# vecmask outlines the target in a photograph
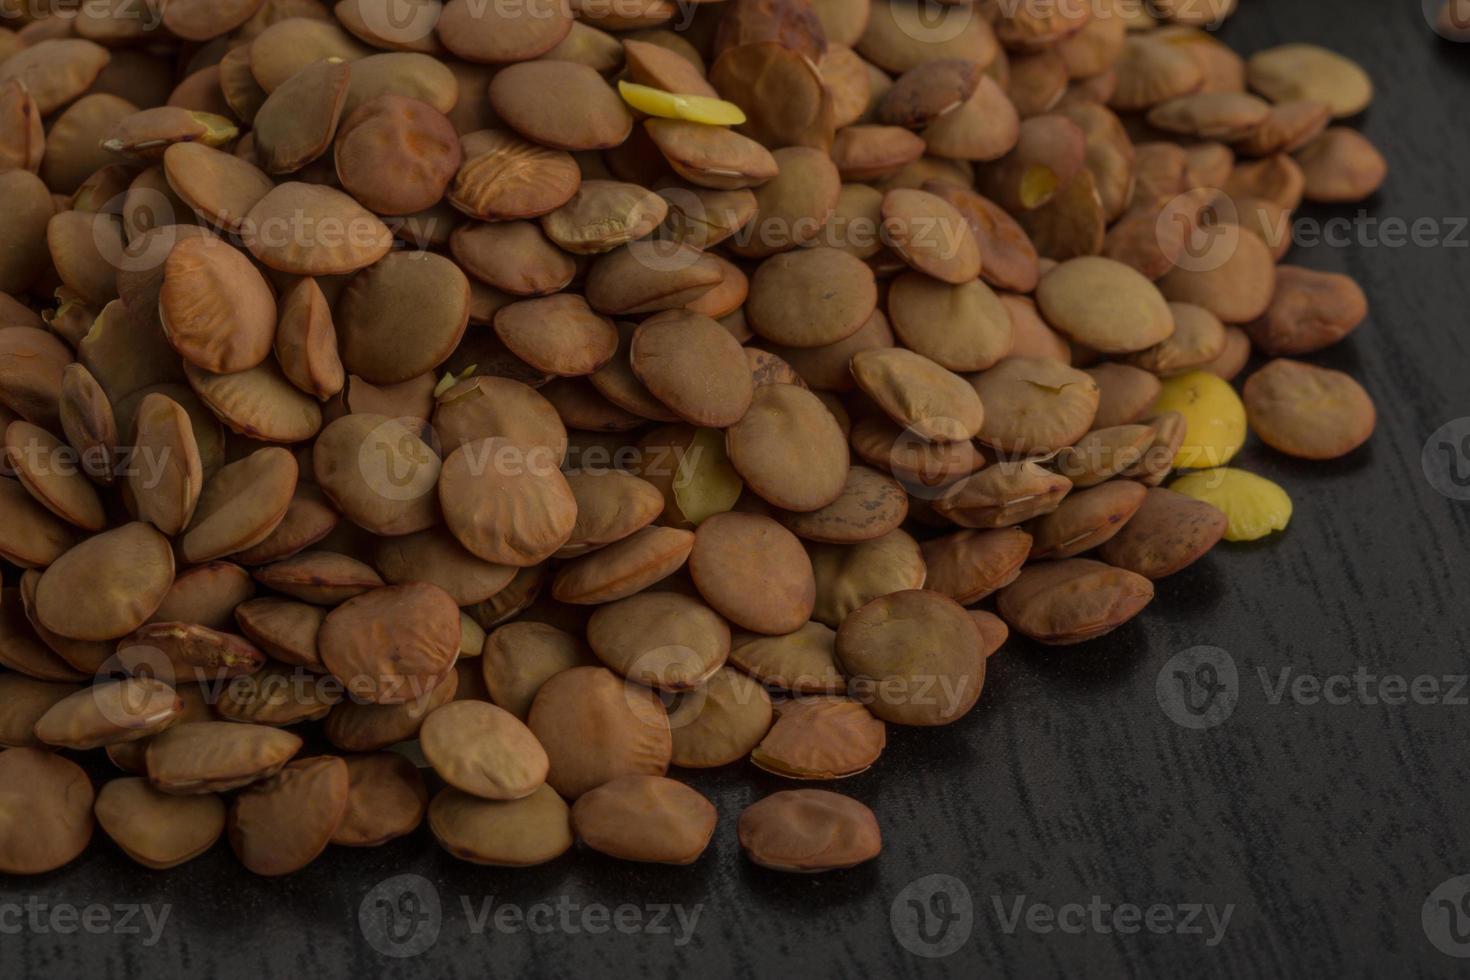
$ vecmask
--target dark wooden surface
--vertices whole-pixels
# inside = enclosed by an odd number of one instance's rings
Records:
[[[712,850],[692,869],[645,869],[580,853],[535,870],[512,872],[461,865],[440,852],[426,832],[374,851],[333,850],[302,874],[271,882],[244,873],[224,846],[171,873],[142,873],[103,838],[76,864],[40,879],[0,879],[0,976],[556,976],[909,976],[933,972],[1017,976],[1451,976],[1467,968],[1429,942],[1420,907],[1441,881],[1470,872],[1466,691],[1457,704],[1274,703],[1261,677],[1353,675],[1451,678],[1470,670],[1470,505],[1438,494],[1420,466],[1425,439],[1445,422],[1470,415],[1470,234],[1461,226],[1470,212],[1470,48],[1437,40],[1414,0],[1246,0],[1224,36],[1244,53],[1290,39],[1316,41],[1345,52],[1372,70],[1380,94],[1361,124],[1389,157],[1390,184],[1364,208],[1308,209],[1306,217],[1431,219],[1449,241],[1433,248],[1372,243],[1294,250],[1289,261],[1355,275],[1370,295],[1370,322],[1320,362],[1355,373],[1379,402],[1380,426],[1370,445],[1334,465],[1294,464],[1252,443],[1240,463],[1283,483],[1297,502],[1287,534],[1252,546],[1223,546],[1193,570],[1165,582],[1146,616],[1102,641],[1061,651],[1013,643],[995,659],[979,709],[949,730],[892,732],[889,749],[874,770],[840,786],[874,807],[886,837],[882,858],[854,871],[806,878],[765,873],[743,861],[733,834],[737,813],[778,781],[742,767],[695,778],[722,813]],[[671,935],[471,933],[461,898],[479,903],[676,904],[702,908],[693,940],[679,946]],[[1020,895],[1029,903],[1234,906],[1222,941],[1208,946],[1207,935],[1040,932],[1001,924]],[[409,872],[429,879],[444,905],[438,942],[414,959],[380,957],[359,932],[358,909],[376,883]],[[920,959],[896,941],[889,910],[909,882],[936,872],[959,879],[974,900],[969,941],[946,959]],[[1226,722],[1203,731],[1177,725],[1160,707],[1155,680],[1172,655],[1201,644],[1227,650],[1239,672],[1238,703]],[[15,932],[3,909],[28,902],[171,905],[163,937]]]

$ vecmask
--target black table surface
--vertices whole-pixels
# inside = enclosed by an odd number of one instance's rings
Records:
[[[1337,245],[1296,246],[1287,261],[1355,276],[1370,297],[1371,317],[1349,340],[1313,360],[1354,373],[1378,401],[1379,430],[1367,446],[1335,464],[1297,464],[1252,441],[1238,463],[1284,484],[1296,502],[1288,532],[1254,545],[1222,545],[1196,567],[1161,583],[1157,600],[1141,618],[1100,641],[1059,650],[1013,641],[993,659],[981,705],[960,723],[942,730],[894,730],[878,766],[838,787],[874,807],[885,837],[881,858],[854,870],[817,876],[776,875],[746,863],[734,838],[737,813],[781,782],[743,765],[694,777],[722,815],[711,850],[692,868],[629,865],[580,851],[539,868],[515,871],[463,865],[440,851],[426,830],[377,850],[332,849],[305,871],[281,880],[259,880],[241,869],[225,845],[169,873],[142,872],[101,836],[79,861],[46,877],[0,879],[0,976],[568,976],[907,976],[933,972],[1022,976],[1447,976],[1464,971],[1470,951],[1470,907],[1460,875],[1470,874],[1467,653],[1470,646],[1470,505],[1451,477],[1470,475],[1470,306],[1470,125],[1470,47],[1437,39],[1416,0],[1244,0],[1222,35],[1242,53],[1289,41],[1312,41],[1343,52],[1371,70],[1379,94],[1360,124],[1390,160],[1389,184],[1366,205],[1305,209],[1304,219],[1345,218]],[[1206,645],[1228,690],[1203,728],[1182,708],[1175,654]],[[1400,241],[1390,218],[1421,229],[1418,243]]]

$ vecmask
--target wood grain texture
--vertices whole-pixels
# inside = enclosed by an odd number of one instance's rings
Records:
[[[1285,536],[1251,546],[1223,546],[1192,570],[1164,582],[1146,616],[1103,640],[1058,651],[1014,641],[994,658],[981,706],[960,724],[937,732],[896,730],[876,768],[837,787],[874,807],[887,840],[880,860],[850,872],[808,878],[767,873],[744,862],[733,833],[742,807],[787,783],[740,765],[691,780],[717,803],[721,817],[712,850],[694,868],[644,868],[581,852],[539,869],[511,872],[459,864],[438,850],[426,831],[374,851],[334,848],[304,872],[277,882],[250,877],[223,846],[171,873],[141,872],[103,838],[75,865],[36,880],[0,880],[0,902],[172,903],[162,941],[144,947],[143,937],[23,931],[0,940],[0,976],[346,976],[713,977],[767,975],[880,978],[941,974],[1032,977],[1453,976],[1465,966],[1433,948],[1421,925],[1421,903],[1442,880],[1470,872],[1468,706],[1271,703],[1260,676],[1353,674],[1445,677],[1470,671],[1470,503],[1450,501],[1430,487],[1419,462],[1426,438],[1445,421],[1470,415],[1470,234],[1460,228],[1457,247],[1296,247],[1287,261],[1354,275],[1369,294],[1371,318],[1350,340],[1313,361],[1353,372],[1377,399],[1381,420],[1374,440],[1347,459],[1323,466],[1291,462],[1252,441],[1239,463],[1287,486],[1297,514]],[[1470,217],[1469,49],[1436,39],[1414,0],[1245,0],[1223,36],[1244,53],[1284,41],[1311,40],[1349,54],[1373,73],[1380,94],[1360,124],[1390,159],[1389,185],[1365,207],[1307,208],[1305,218],[1449,219]],[[1037,903],[1234,904],[1224,941],[1210,948],[1202,936],[1005,932],[994,907],[1024,895]],[[472,933],[460,896],[471,903],[701,904],[694,940],[680,947],[671,935]],[[375,953],[358,930],[359,905],[377,882],[406,872],[426,876],[440,895],[444,916],[438,943],[417,958],[392,960]],[[975,902],[973,933],[960,951],[940,961],[917,958],[894,940],[889,908],[908,882],[934,872],[963,880]],[[1173,654],[1203,643],[1228,650],[1240,672],[1239,704],[1224,724],[1198,732],[1173,723],[1157,703],[1155,677]]]

